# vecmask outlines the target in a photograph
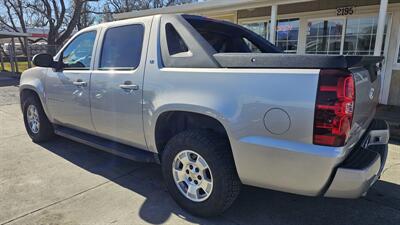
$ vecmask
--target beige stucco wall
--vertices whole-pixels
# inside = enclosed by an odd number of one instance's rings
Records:
[[[381,0],[320,0],[316,1],[286,5],[282,5],[278,7],[278,15],[287,14],[306,12],[323,10],[334,9],[338,7],[350,6],[361,7],[359,6],[379,5]],[[238,19],[241,19],[251,17],[255,17],[270,16],[271,11],[270,7],[262,7],[260,8],[241,10],[238,11]],[[390,0],[389,3],[400,3],[400,0]]]
[[[280,5],[278,8],[278,18],[295,17],[300,18],[300,33],[304,33],[307,26],[307,20],[315,18],[325,17],[332,17],[336,16],[336,8],[346,6],[355,6],[355,16],[365,14],[378,14],[379,8],[380,0],[320,0],[317,1],[287,5]],[[399,6],[400,0],[389,0],[389,4],[388,12],[391,16],[391,22],[389,28],[390,37],[386,40],[388,44],[385,49],[386,65],[385,77],[383,80],[380,102],[383,103],[400,106],[400,71],[399,66],[394,66],[394,61],[397,57],[396,53],[400,43],[398,39],[398,34],[400,31],[400,10]],[[243,22],[257,20],[267,20],[270,15],[271,7],[262,7],[260,8],[241,10],[237,11],[237,19]],[[305,36],[300,34],[299,39],[299,54],[304,54]]]
[[[388,105],[393,105],[400,106],[400,70],[393,70],[391,78],[391,83],[390,88],[388,101]],[[400,115],[399,116],[400,118]]]

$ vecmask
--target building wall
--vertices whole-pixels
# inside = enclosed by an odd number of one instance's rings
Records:
[[[278,7],[278,15],[287,14],[299,13],[303,12],[318,11],[332,9],[336,9],[337,7],[352,6],[358,7],[362,6],[379,5],[381,0],[320,0],[316,1],[302,3],[298,3],[287,5],[283,5]],[[251,17],[255,17],[270,16],[271,7],[261,7],[261,8],[241,10],[238,11],[237,14],[238,19],[248,18]],[[400,0],[390,0],[389,3],[400,3]]]
[[[278,19],[283,19],[300,18],[297,54],[304,54],[306,46],[306,33],[308,29],[308,24],[310,20],[322,18],[332,18],[330,19],[340,18],[336,14],[336,8],[347,6],[354,6],[354,15],[342,17],[341,18],[353,18],[365,16],[378,16],[380,0],[320,0],[317,1],[287,5],[282,5],[278,6]],[[400,0],[389,0],[388,16],[390,19],[388,22],[387,33],[389,34],[385,40],[385,66],[384,75],[382,82],[381,103],[400,106],[400,62],[396,63],[400,46]],[[269,20],[271,7],[261,7],[261,8],[237,10],[237,22],[243,25],[252,23],[258,21],[263,21],[267,22]]]

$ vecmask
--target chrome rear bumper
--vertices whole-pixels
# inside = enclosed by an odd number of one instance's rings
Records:
[[[379,178],[384,167],[386,160],[388,148],[389,132],[388,126],[386,122],[381,120],[374,120],[362,143],[352,151],[343,163],[338,167],[331,183],[324,196],[326,197],[349,198],[357,198],[366,194],[368,190]]]

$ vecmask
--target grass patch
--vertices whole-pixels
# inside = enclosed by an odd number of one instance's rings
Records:
[[[18,71],[21,73],[26,70],[28,69],[28,62],[26,61],[22,61],[24,62],[18,62]],[[4,62],[4,66],[5,68],[0,68],[2,69],[10,72],[12,71],[11,68],[11,64],[8,62]],[[1,67],[1,64],[0,66]]]

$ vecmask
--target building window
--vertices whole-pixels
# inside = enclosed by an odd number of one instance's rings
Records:
[[[244,27],[252,31],[265,38],[266,39],[268,39],[269,27],[267,22],[256,22],[252,23],[248,23],[240,24]]]
[[[299,28],[299,20],[297,17],[296,19],[292,19],[280,20],[277,21],[276,36],[276,40],[275,45],[277,46],[283,51],[287,53],[296,53],[297,51],[298,40]]]
[[[341,48],[341,41],[344,23],[344,19],[331,19],[329,20],[322,20],[310,21],[308,24],[308,29],[306,43],[306,54],[340,54]]]
[[[283,51],[287,53],[296,53],[297,51],[298,40],[299,28],[299,18],[293,19],[286,19],[277,21],[276,34],[275,45],[279,47]],[[241,25],[258,34],[268,40],[269,40],[269,34],[270,30],[269,27],[270,22],[259,22],[245,23]]]
[[[377,27],[377,22],[378,18],[374,16],[374,17],[349,18],[347,20],[345,37],[344,42],[343,55],[373,55],[374,51],[376,35]],[[384,31],[384,36],[383,40],[385,41],[386,33],[387,29],[386,24]],[[382,55],[383,53],[385,44],[383,42],[382,49]]]
[[[377,27],[377,16],[369,16],[367,17],[352,17],[344,19],[335,19],[310,21],[308,24],[308,30],[306,42],[306,54],[333,54],[356,55],[373,55],[374,51]],[[387,29],[387,19],[384,31],[384,43],[385,40]],[[383,54],[385,43],[382,44],[382,53]]]

